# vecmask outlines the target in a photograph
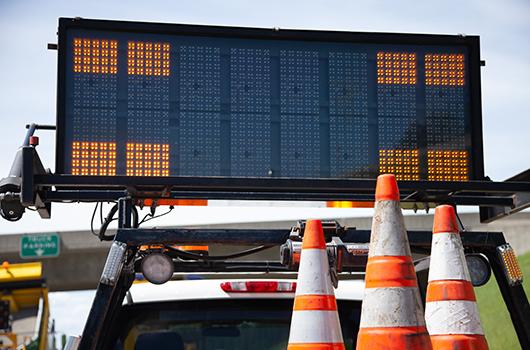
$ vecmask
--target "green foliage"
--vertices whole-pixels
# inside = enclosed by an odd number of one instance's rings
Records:
[[[521,349],[509,314],[501,294],[494,276],[491,279],[485,286],[475,288],[476,297],[487,341],[488,341],[489,349],[493,350],[500,349]],[[530,286],[530,252],[517,257],[523,276],[523,285],[528,297],[529,296]]]

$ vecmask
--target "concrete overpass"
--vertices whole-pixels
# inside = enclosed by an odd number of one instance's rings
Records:
[[[73,231],[71,232],[60,232],[60,255],[55,258],[41,259],[43,266],[43,276],[47,279],[50,290],[54,291],[96,289],[111,242],[102,242],[89,231]],[[504,232],[506,239],[513,247],[517,255],[530,251],[530,213],[522,212],[486,225],[480,224],[478,214],[460,214],[461,219],[467,231],[499,231]],[[19,254],[21,234],[0,235],[0,262],[6,260],[12,263],[34,261],[20,258]],[[194,227],[207,228],[224,228],[287,229],[296,225],[296,221],[279,221],[275,222],[261,222],[211,225],[194,225]],[[432,230],[433,215],[416,214],[418,215],[405,215],[405,223],[408,230]],[[372,220],[371,216],[363,218],[338,218],[339,222],[343,225],[360,229],[370,229]],[[249,259],[279,260],[279,252],[272,249],[253,256]],[[223,247],[214,247],[211,248],[211,255],[225,254]],[[238,249],[243,250],[243,246]]]

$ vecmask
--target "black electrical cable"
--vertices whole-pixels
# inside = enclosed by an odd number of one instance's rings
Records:
[[[146,214],[142,220],[138,223],[138,227],[139,226],[144,223],[153,219],[161,217],[166,215],[170,213],[174,208],[174,206],[170,206],[168,211],[159,215],[154,216],[154,209],[151,209],[151,213]],[[151,218],[148,218],[149,217]]]
[[[219,256],[210,256],[192,253],[188,252],[175,248],[171,246],[164,246],[168,250],[169,256],[174,255],[181,258],[198,260],[211,261],[217,261],[237,258],[249,255],[268,249],[272,248],[274,246],[262,246],[254,248],[241,252],[229,255]]]
[[[110,241],[114,239],[115,235],[108,235],[110,236],[105,235],[105,233],[107,229],[109,224],[114,220],[113,217],[118,210],[118,204],[115,204],[111,209],[104,220],[102,224],[98,233],[98,237],[99,237],[101,241]]]
[[[100,202],[97,202],[92,215],[90,226],[92,234],[96,236],[99,236],[98,233],[95,232],[94,229],[93,225],[95,216],[99,203]],[[102,208],[102,205],[101,206]]]
[[[115,239],[115,235],[105,235],[106,229],[107,231],[108,226],[112,221],[117,220],[113,218],[118,210],[118,204],[115,204],[109,212],[103,222],[98,233],[98,237],[99,237],[101,241],[111,241]],[[135,206],[132,206],[132,216],[133,220],[132,227],[137,229],[139,225],[138,220],[138,211]]]
[[[103,222],[103,203],[101,203],[100,208],[100,224],[104,223]]]

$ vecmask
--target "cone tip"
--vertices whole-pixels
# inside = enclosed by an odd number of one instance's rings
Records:
[[[378,176],[377,181],[375,196],[376,201],[390,200],[399,201],[399,191],[396,180],[394,174],[383,174]]]
[[[441,205],[436,207],[435,212],[434,218],[433,233],[440,233],[445,232],[458,233],[459,231],[458,225],[454,208],[450,205]]]
[[[306,223],[304,235],[303,240],[302,249],[326,249],[326,244],[323,231],[322,225],[320,220],[307,220]]]

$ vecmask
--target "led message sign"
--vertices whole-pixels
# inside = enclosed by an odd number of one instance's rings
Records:
[[[464,181],[483,178],[478,37],[279,30],[61,19],[59,31],[59,84],[57,173],[84,176],[132,176],[165,177],[170,176],[268,178],[374,178],[381,173],[394,173],[398,180]]]

